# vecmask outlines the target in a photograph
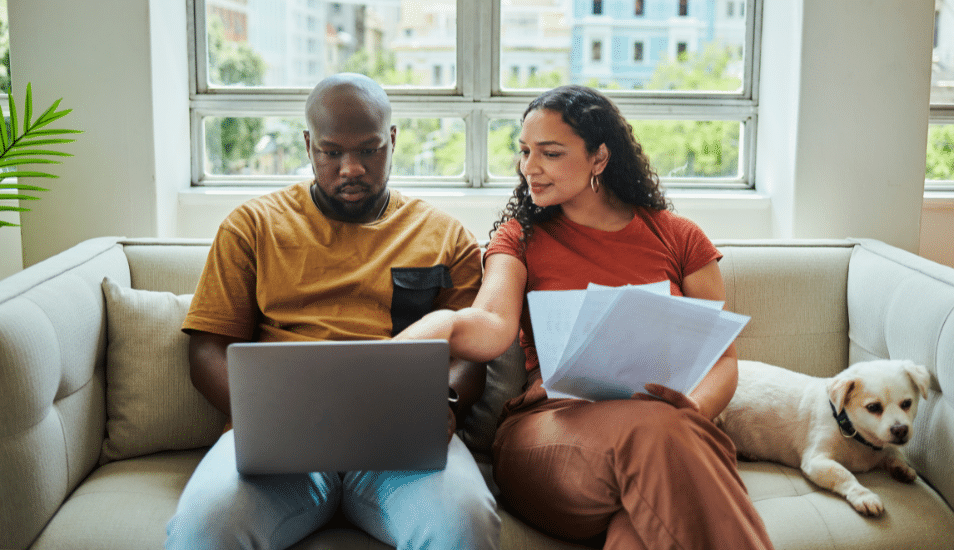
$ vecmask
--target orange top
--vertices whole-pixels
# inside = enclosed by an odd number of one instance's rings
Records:
[[[623,229],[613,232],[602,231],[574,223],[561,214],[550,220],[534,226],[534,230],[525,247],[519,241],[522,231],[517,220],[510,220],[499,227],[485,253],[485,258],[496,253],[509,254],[522,261],[527,268],[527,291],[585,289],[589,283],[611,286],[648,284],[666,280],[670,281],[671,295],[683,295],[681,285],[685,277],[722,256],[703,232],[694,222],[667,211],[657,211],[637,207],[633,220]],[[520,342],[526,353],[526,368],[532,371],[539,363],[534,345],[528,306],[525,299],[521,321]]]

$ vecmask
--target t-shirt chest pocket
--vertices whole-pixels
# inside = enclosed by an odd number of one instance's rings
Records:
[[[393,291],[391,305],[392,335],[396,335],[429,312],[434,309],[434,301],[442,288],[453,288],[453,283],[451,279],[448,267],[444,265],[438,265],[431,267],[413,267],[391,268]]]

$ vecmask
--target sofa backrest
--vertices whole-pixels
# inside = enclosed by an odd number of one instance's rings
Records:
[[[131,280],[131,287],[142,290],[165,291],[180,295],[194,292],[206,261],[211,244],[211,239],[123,239],[120,243],[128,260]]]
[[[67,496],[98,462],[104,433],[104,367],[106,344],[105,312],[101,282],[106,275],[124,284],[129,285],[129,269],[121,247],[112,237],[87,241],[65,252],[0,281],[0,480],[0,548],[24,548],[33,540]]]
[[[815,376],[828,377],[848,367],[848,339],[849,319],[846,298],[849,263],[854,243],[844,240],[740,241],[716,240],[715,244],[724,255],[720,265],[726,289],[726,309],[749,316],[751,320],[738,337],[736,344],[740,358],[763,361]]]

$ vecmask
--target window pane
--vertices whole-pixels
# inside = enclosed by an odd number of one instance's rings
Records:
[[[303,132],[306,128],[302,117],[206,117],[203,121],[206,145],[204,171],[211,175],[296,176],[306,179],[312,177],[313,172],[304,145]],[[456,118],[443,119],[431,118],[395,118],[394,123],[398,128],[397,144],[393,157],[392,176],[442,176],[455,177],[464,174],[464,119]]]
[[[728,10],[718,2],[680,2],[661,0],[634,3],[629,1],[601,2],[554,0],[501,0],[501,85],[506,89],[536,89],[571,83],[616,90],[738,92],[743,86],[743,51],[746,33],[745,2],[740,0],[733,3],[738,9]],[[643,44],[641,55],[638,59],[632,49],[634,44]],[[532,76],[530,66],[537,68]]]
[[[740,176],[740,152],[742,124],[737,121],[646,120],[636,121],[630,120],[636,138],[648,155],[651,163],[661,178],[692,178],[707,177],[736,178]]]
[[[398,126],[398,131],[391,175],[402,176],[436,176],[455,177],[462,176],[464,172],[465,148],[465,126],[462,118],[398,118],[393,121]]]
[[[954,124],[931,124],[929,128],[926,163],[926,180],[954,182]]]
[[[303,134],[305,127],[303,117],[206,117],[203,121],[206,145],[204,169],[206,174],[219,175],[259,175],[273,176],[299,175],[304,179],[312,178],[312,171],[305,148]]]
[[[931,104],[954,104],[954,0],[937,0],[935,4],[936,8],[934,25],[931,100]]]
[[[518,145],[517,144],[520,132],[520,125],[519,120],[507,119],[494,119],[489,122],[488,143],[488,164],[490,175],[496,177],[513,177],[516,173]]]
[[[571,11],[574,3],[582,13],[593,9],[592,2],[570,2],[566,0],[501,0],[501,51],[500,56],[501,86],[505,88],[550,88],[570,82]],[[578,52],[579,56],[590,55],[590,50]],[[530,67],[535,67],[534,75],[530,75]],[[580,43],[579,48],[585,47]]]
[[[11,84],[10,75],[9,25],[9,20],[7,10],[7,0],[0,0],[0,93],[9,93]]]
[[[386,85],[408,85],[428,87],[454,87],[456,80],[456,0],[377,0],[333,2],[322,0],[207,0],[208,84],[219,86],[311,87],[325,76],[344,71],[366,74]]]
[[[736,178],[740,176],[740,151],[742,124],[736,121],[647,120],[631,121],[635,136],[642,146],[660,178],[697,178],[701,177]],[[491,176],[508,177],[515,175],[517,143],[520,131],[519,121],[499,119],[490,121],[489,132],[489,164]]]

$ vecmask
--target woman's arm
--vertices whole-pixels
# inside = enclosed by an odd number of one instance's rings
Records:
[[[510,346],[518,331],[523,305],[523,296],[526,285],[527,273],[525,266],[516,258],[507,254],[498,253],[487,257],[481,286],[472,306],[458,311],[440,310],[430,313],[398,334],[394,339],[444,339],[449,341],[451,355],[456,358],[476,362],[486,362],[498,357]]]
[[[738,373],[737,353],[733,342],[712,369],[693,391],[690,396],[699,406],[701,414],[710,419],[718,415],[730,401],[736,389]],[[720,301],[725,301],[725,288],[717,260],[713,261],[685,278],[682,287],[683,293],[689,297]]]

